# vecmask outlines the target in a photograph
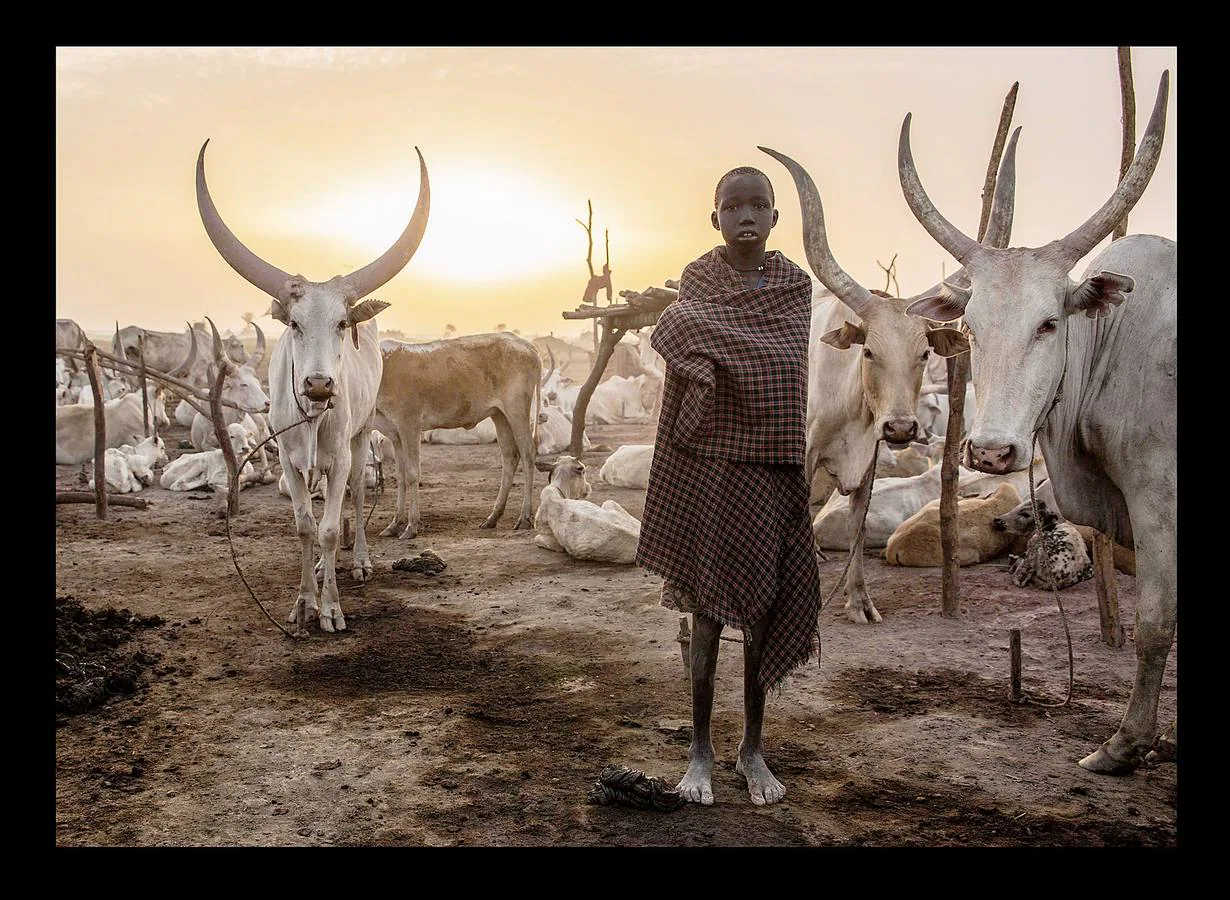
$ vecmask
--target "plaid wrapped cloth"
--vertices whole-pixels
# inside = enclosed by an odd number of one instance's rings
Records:
[[[740,630],[770,614],[759,680],[766,690],[777,687],[786,675],[819,653],[818,619],[820,586],[803,464],[808,339],[812,288],[806,273],[776,250],[766,255],[763,286],[752,291],[715,248],[683,270],[679,299],[662,313],[651,343],[666,361],[666,379],[637,552],[637,564],[665,579],[662,604],[702,614]]]

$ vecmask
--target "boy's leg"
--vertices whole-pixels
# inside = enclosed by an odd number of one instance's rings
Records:
[[[696,612],[693,616],[693,631],[691,637],[691,676],[693,732],[689,755],[689,766],[676,788],[688,802],[713,805],[712,781],[714,751],[711,735],[711,720],[714,696],[716,665],[722,628],[722,623]]]
[[[744,695],[745,713],[744,732],[735,769],[746,778],[751,800],[756,806],[778,802],[785,796],[786,788],[772,774],[763,758],[762,743],[762,731],[765,700],[765,690],[760,686],[758,675],[763,654],[769,616],[765,615],[749,628],[750,640],[744,644]]]

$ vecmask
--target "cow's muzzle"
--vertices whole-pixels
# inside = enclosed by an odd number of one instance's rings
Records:
[[[330,377],[317,375],[304,378],[303,395],[311,401],[320,402],[326,401],[333,398],[334,392],[334,379]]]
[[[891,445],[895,445],[892,449],[904,449],[910,442],[918,439],[919,433],[919,423],[915,417],[901,417],[887,420],[882,427],[882,435],[884,440]]]
[[[994,474],[1004,474],[1019,469],[1017,454],[1014,445],[1010,443],[990,442],[979,444],[972,441],[967,442],[965,454],[967,466],[978,471]]]

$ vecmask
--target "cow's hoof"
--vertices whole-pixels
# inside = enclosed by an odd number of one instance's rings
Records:
[[[1115,738],[1106,742],[1097,750],[1080,760],[1077,764],[1084,769],[1101,775],[1122,776],[1133,774],[1139,762],[1139,754],[1129,754],[1125,756],[1119,756],[1112,753],[1109,748]]]
[[[520,518],[514,527],[514,530],[519,530],[533,528],[533,523],[531,519],[527,518]]]
[[[398,523],[394,522],[387,526],[379,532],[379,536],[384,537],[390,537],[399,535],[399,528]]]
[[[351,575],[354,580],[361,582],[368,582],[373,576],[373,567],[370,561],[365,561],[361,563],[356,562],[351,571]]]
[[[496,519],[489,518],[482,523],[478,528],[488,529],[495,528],[498,520]]]
[[[847,605],[845,609],[846,615],[849,620],[854,623],[863,625],[867,624],[880,623],[883,619],[874,605],[869,602],[866,604]]]

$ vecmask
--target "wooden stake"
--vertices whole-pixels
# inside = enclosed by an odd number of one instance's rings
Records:
[[[679,626],[680,630],[676,640],[679,642],[680,646],[686,680],[690,683],[690,632],[687,615],[682,615],[679,620]]]
[[[1119,181],[1121,182],[1135,156],[1135,99],[1130,52],[1130,46],[1117,47],[1118,67],[1121,85],[1122,115],[1122,139],[1121,162]],[[1127,234],[1128,220],[1126,213],[1112,232],[1112,242]]]
[[[94,463],[96,514],[99,519],[107,519],[108,496],[106,488],[105,469],[105,452],[107,444],[104,402],[102,397],[101,380],[96,350],[92,344],[85,349],[86,370],[91,387],[94,403],[95,441]]]
[[[1098,601],[1102,640],[1112,648],[1121,648],[1125,642],[1125,633],[1120,621],[1114,560],[1114,545],[1110,537],[1100,531],[1093,530],[1093,562],[1095,583]]]
[[[221,403],[221,396],[226,376],[226,366],[219,366],[216,379],[210,393],[210,412],[217,440],[227,466],[228,478],[228,488],[226,508],[230,515],[239,513],[239,496],[238,465],[223,417]]]
[[[56,491],[56,504],[69,503],[83,503],[96,502],[96,493],[87,491]],[[141,509],[148,508],[151,502],[142,498],[121,495],[107,497],[110,505],[130,507]]]
[[[351,549],[353,545],[351,534],[351,524],[349,515],[342,518],[342,538],[341,543],[342,549],[347,550]]]
[[[1019,629],[1010,629],[1010,668],[1011,700],[1018,701],[1022,698],[1021,681],[1021,637]]]

